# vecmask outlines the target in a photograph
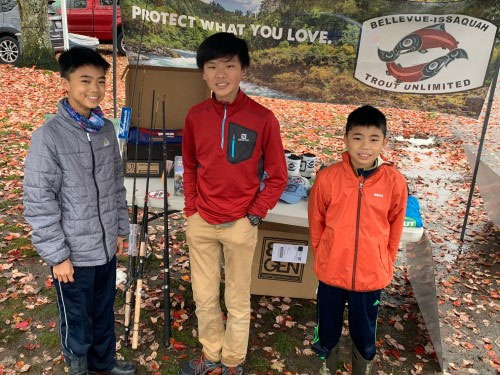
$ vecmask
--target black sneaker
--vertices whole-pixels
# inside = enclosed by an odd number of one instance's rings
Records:
[[[124,361],[120,360],[119,359],[116,363],[115,367],[111,370],[107,372],[100,372],[88,371],[88,375],[133,375],[135,374],[136,366],[131,362]]]
[[[222,365],[222,375],[242,375],[243,373],[243,366],[241,365],[239,365],[235,367],[228,367],[224,365]]]
[[[221,362],[214,362],[205,358],[203,354],[201,356],[191,360],[183,362],[180,367],[178,375],[216,375],[221,374]]]

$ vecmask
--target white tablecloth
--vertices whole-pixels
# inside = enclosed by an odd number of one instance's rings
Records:
[[[295,204],[289,204],[279,201],[275,207],[269,212],[264,221],[303,227],[308,227],[307,201],[303,200]],[[173,194],[173,178],[167,178],[167,189],[170,194],[168,201],[168,210],[182,210],[184,206],[184,196],[177,196]],[[419,241],[423,233],[423,228],[407,228],[405,227],[403,231],[402,242],[415,242]],[[144,177],[138,177],[136,184],[136,198],[135,203],[141,208],[144,203],[144,199],[146,180]],[[127,201],[130,206],[132,203],[132,197],[133,177],[125,177],[125,186],[127,190]],[[160,178],[150,178],[149,192],[160,190],[163,191],[163,184]],[[155,209],[163,209],[163,199],[155,199],[149,198],[148,203],[148,207]]]

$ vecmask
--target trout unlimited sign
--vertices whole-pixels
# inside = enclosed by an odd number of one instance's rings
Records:
[[[456,92],[469,90],[483,86],[486,73],[497,29],[495,25],[473,17],[460,15],[393,15],[368,20],[363,23],[354,78],[369,86],[383,90],[404,93],[435,94]]]

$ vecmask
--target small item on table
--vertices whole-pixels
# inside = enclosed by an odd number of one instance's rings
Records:
[[[176,156],[174,162],[174,195],[184,195],[183,180],[183,176],[184,170],[181,156]]]
[[[156,191],[152,191],[148,193],[149,198],[154,199],[163,199],[164,197],[164,191],[162,190],[158,190]],[[171,196],[170,195],[167,191],[167,198]]]

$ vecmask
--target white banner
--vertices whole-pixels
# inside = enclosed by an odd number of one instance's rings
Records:
[[[399,14],[370,19],[364,22],[361,35],[354,78],[367,85],[382,90],[403,93],[436,94],[466,91],[483,86],[486,73],[496,35],[497,27],[491,23],[474,17],[461,15]]]

